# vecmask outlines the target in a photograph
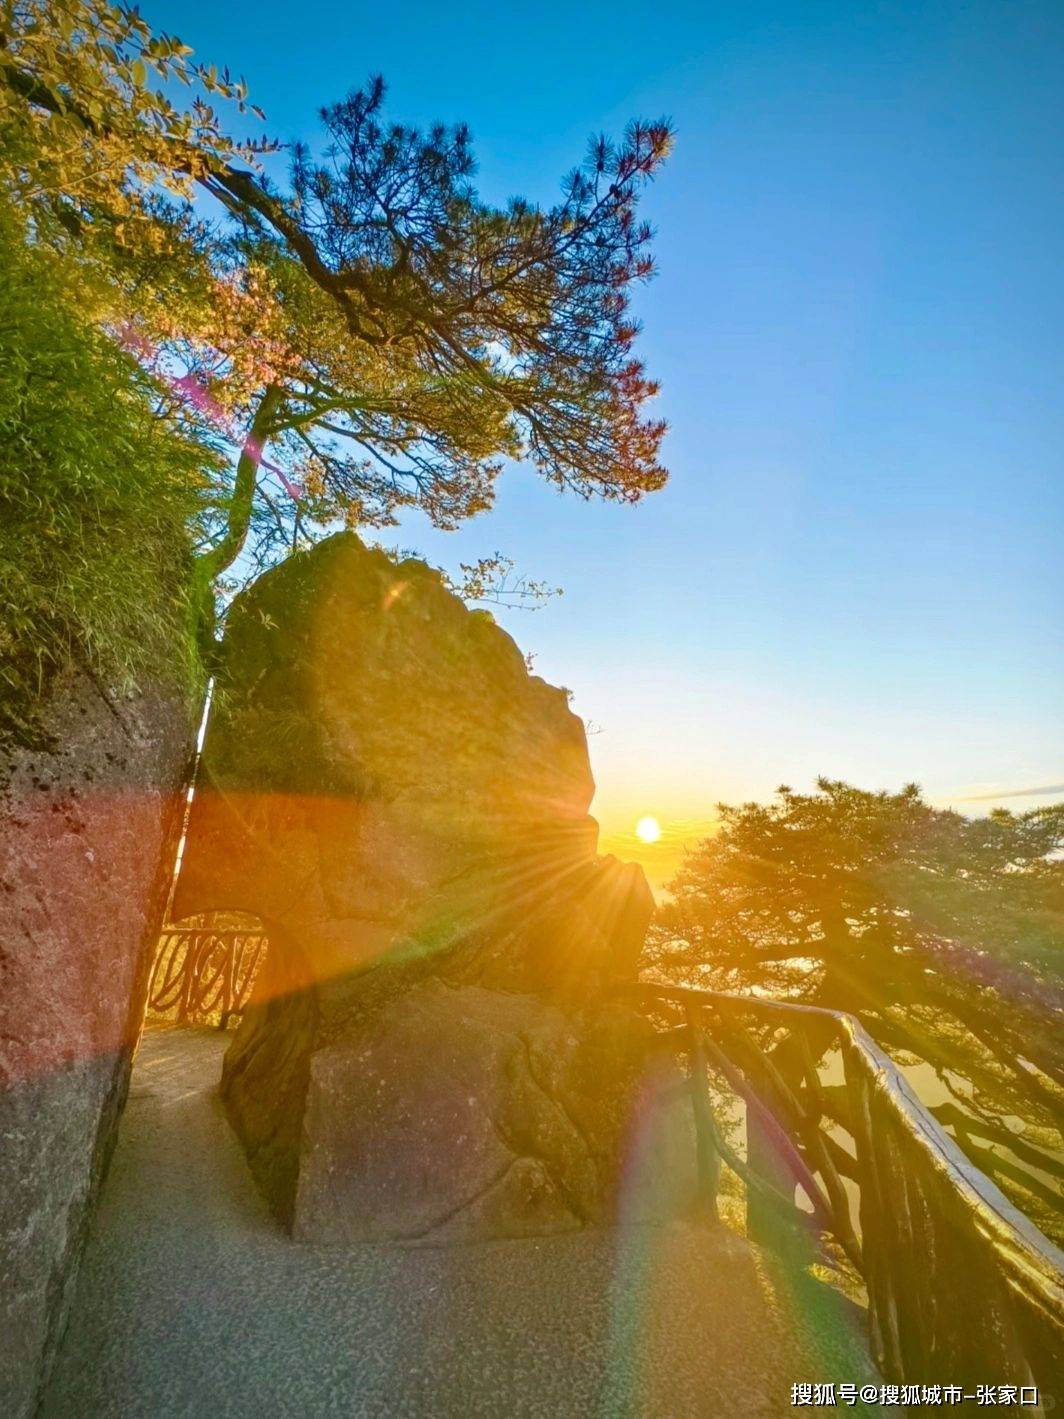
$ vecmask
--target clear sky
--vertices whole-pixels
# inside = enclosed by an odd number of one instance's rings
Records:
[[[599,728],[591,739],[606,846],[631,851],[636,817],[657,814],[664,845],[640,853],[658,881],[719,801],[764,797],[781,781],[805,788],[818,772],[879,788],[916,779],[934,801],[983,810],[996,794],[1057,785],[1056,794],[1007,799],[1014,808],[1056,801],[1064,784],[1062,369],[1064,362],[1064,7],[1057,1],[890,3],[562,4],[316,3],[300,10],[278,0],[146,0],[145,17],[247,78],[275,137],[314,136],[317,108],[382,70],[397,120],[470,122],[486,197],[521,193],[548,204],[591,133],[666,113],[678,128],[677,150],[647,199],[661,274],[638,297],[642,355],[662,384],[670,486],[633,510],[563,499],[518,467],[504,477],[496,510],[445,537],[414,518],[397,540],[449,565],[500,549],[531,575],[565,587],[565,596],[537,613],[500,615],[547,679],[572,687],[577,710]]]

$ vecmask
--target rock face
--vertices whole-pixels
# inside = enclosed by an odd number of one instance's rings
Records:
[[[7,753],[0,769],[0,1314],[4,1351],[0,1374],[0,1414],[29,1415],[63,1324],[87,1217],[111,1147],[142,1015],[146,975],[168,888],[192,744],[192,718],[181,698],[161,693],[117,700],[87,676],[73,668],[55,684],[42,721],[57,749]]]
[[[621,1203],[622,1176],[640,1149],[654,1152],[655,1185],[630,1198],[626,1216],[645,1219],[681,1213],[694,1204],[694,1155],[687,1098],[676,1093],[672,1067],[647,1065],[648,1027],[628,1010],[612,1009],[577,1018],[534,997],[470,987],[451,988],[433,979],[394,999],[336,1040],[310,1054],[291,1219],[295,1236],[327,1244],[392,1238],[435,1244],[566,1231],[614,1217]],[[249,1038],[231,1052],[224,1075],[230,1113],[246,1139],[248,1083],[240,1071],[259,1072],[253,1024]]]
[[[560,690],[531,675],[517,646],[486,614],[472,612],[421,562],[396,563],[345,533],[264,576],[232,610],[177,902],[179,916],[214,909],[244,910],[263,918],[271,943],[269,962],[226,1061],[222,1093],[260,1184],[278,1212],[306,1237],[484,1235],[564,1228],[605,1215],[623,1130],[643,1073],[646,1032],[626,1010],[601,1008],[613,985],[633,977],[653,903],[641,869],[596,856],[597,826],[588,814],[593,788],[583,727]]]

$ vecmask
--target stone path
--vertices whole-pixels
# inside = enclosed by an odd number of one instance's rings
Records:
[[[256,1192],[214,1094],[226,1038],[212,1031],[149,1032],[139,1053],[114,1159],[86,1255],[70,1325],[42,1411],[42,1419],[205,1419],[342,1416],[346,1419],[464,1419],[491,1415],[503,1419],[734,1419],[792,1414],[790,1387],[795,1380],[858,1382],[873,1378],[863,1345],[860,1313],[809,1277],[782,1277],[758,1251],[727,1231],[690,1226],[589,1231],[557,1237],[435,1249],[371,1244],[334,1252],[293,1243],[273,1221]]]

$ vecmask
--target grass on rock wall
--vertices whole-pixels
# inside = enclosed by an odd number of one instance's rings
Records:
[[[73,658],[119,693],[132,689],[147,675],[192,685],[199,673],[190,613],[191,532],[212,465],[212,453],[183,436],[155,412],[155,394],[146,375],[106,334],[86,323],[70,304],[49,253],[24,246],[0,211],[0,738],[34,743],[35,710],[54,672]]]

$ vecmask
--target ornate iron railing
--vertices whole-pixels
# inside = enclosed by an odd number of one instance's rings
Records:
[[[872,1353],[886,1378],[897,1383],[1025,1386],[1041,1395],[1035,1412],[1047,1412],[1064,1401],[1064,1255],[979,1171],[923,1105],[902,1073],[853,1016],[844,1013],[761,998],[643,984],[633,989],[662,1031],[661,1044],[686,1054],[705,1206],[715,1212],[720,1165],[730,1166],[746,1183],[747,1222],[750,1238],[787,1250],[804,1238],[832,1238],[866,1283]],[[715,1115],[708,1074],[746,1105],[746,1158],[733,1147]],[[838,1083],[822,1079],[823,1061],[834,1061]],[[800,1187],[809,1211],[795,1202]]]
[[[231,1017],[242,1012],[267,943],[261,931],[225,928],[170,926],[164,928],[160,936],[148,989],[148,1010],[156,1015],[171,1015],[180,1023],[218,1023],[224,1030]]]

